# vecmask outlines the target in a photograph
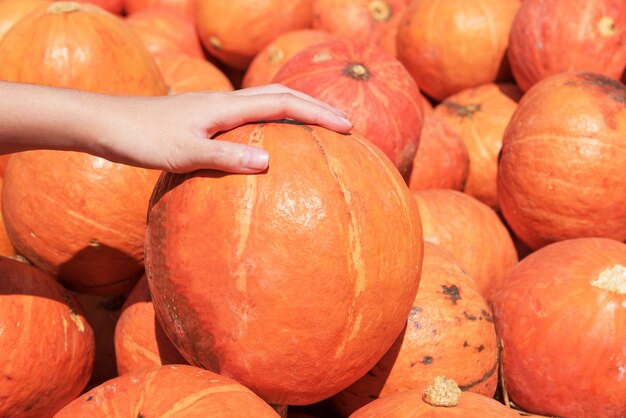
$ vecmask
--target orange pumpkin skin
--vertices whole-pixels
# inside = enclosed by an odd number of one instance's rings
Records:
[[[148,371],[129,374],[108,381],[77,398],[58,413],[54,418],[80,418],[84,417],[107,418],[112,416],[129,417],[148,417],[199,418],[204,417],[227,418],[233,417],[250,418],[279,418],[278,414],[265,402],[248,389],[235,381],[209,371],[186,365],[166,365]]]
[[[473,279],[463,271],[458,262],[446,251],[434,244],[425,243],[423,268],[418,293],[413,304],[406,328],[391,348],[367,374],[349,387],[333,397],[333,403],[343,416],[347,416],[374,399],[398,392],[425,389],[436,376],[444,375],[457,381],[462,390],[475,392],[491,397],[495,394],[498,374],[498,348],[491,310],[480,293]]]
[[[449,125],[436,115],[425,115],[424,124],[421,135],[419,148],[414,158],[409,183],[410,189],[414,191],[428,189],[448,189],[463,190],[468,177],[470,164],[468,150],[463,140]]]
[[[573,416],[584,418],[598,417],[617,418],[626,415],[625,345],[626,332],[626,246],[621,242],[603,238],[582,238],[555,243],[538,250],[526,258],[506,275],[500,290],[493,299],[498,334],[503,342],[503,367],[508,392],[513,402],[525,410],[543,415]]]
[[[498,158],[502,145],[504,132],[513,114],[522,95],[521,91],[513,84],[490,84],[465,90],[450,96],[435,108],[435,114],[439,116],[462,137],[469,151],[469,175],[463,191],[493,208],[498,210],[497,182]]]
[[[128,16],[125,21],[132,31],[140,38],[144,45],[153,55],[164,54],[185,54],[193,57],[204,58],[204,54],[196,31],[194,22],[189,16],[168,10],[158,9],[147,9]]]
[[[10,257],[17,254],[13,245],[6,231],[6,228],[4,223],[4,219],[0,210],[0,256]],[[2,189],[4,181],[2,177],[0,177],[0,190]],[[2,200],[0,195],[0,208]]]
[[[457,191],[433,189],[413,192],[413,196],[417,201],[423,226],[424,240],[441,246],[452,254],[465,270],[476,282],[484,298],[489,302],[491,294],[498,286],[507,270],[517,263],[517,253],[511,237],[506,228],[495,212],[485,204],[466,194]]]
[[[125,9],[129,15],[145,10],[163,9],[184,14],[191,18],[195,18],[195,10],[196,12],[195,0],[123,0],[124,2]]]
[[[440,407],[430,405],[423,400],[421,390],[414,390],[406,392],[395,393],[376,400],[360,409],[350,416],[350,418],[456,418],[478,417],[483,418],[520,418],[520,414],[491,398],[472,392],[462,392],[459,404],[452,407]]]
[[[274,81],[322,100],[346,112],[356,131],[376,145],[392,160],[403,176],[408,177],[413,159],[418,148],[423,121],[423,112],[419,89],[411,77],[399,62],[374,45],[352,41],[340,40],[333,42],[311,47],[296,55],[279,71]]]
[[[275,76],[285,63],[298,53],[309,47],[338,39],[336,35],[321,30],[307,29],[303,29],[287,32],[279,36],[256,55],[252,61],[244,76],[242,86],[245,88],[263,85],[270,84]]]
[[[90,377],[94,358],[94,335],[74,297],[53,279],[34,267],[18,261],[0,257],[0,327],[2,334],[0,341],[0,368],[2,375],[0,382],[0,417],[27,417],[40,418],[51,417],[66,404],[79,395]]]
[[[146,249],[146,269],[155,309],[169,338],[189,362],[238,380],[272,404],[311,404],[333,395],[367,372],[393,343],[403,328],[417,290],[423,252],[421,226],[417,209],[402,178],[380,151],[360,136],[340,134],[315,126],[275,123],[244,126],[224,134],[220,139],[266,148],[273,159],[267,174],[235,176],[209,171],[186,176],[164,175],[156,187],[149,216]]]
[[[422,90],[435,99],[440,100],[465,89],[492,82],[507,80],[509,71],[506,56],[510,27],[520,3],[516,0],[449,0],[444,2],[437,0],[423,0],[413,2],[405,13],[398,32],[397,45],[398,58],[406,67]]]
[[[399,22],[399,16],[406,6],[405,0],[315,0],[314,4],[312,24],[313,28],[333,33],[342,38],[363,41],[376,44],[382,48],[385,43],[385,37],[393,24]]]
[[[168,87],[168,93],[172,95],[189,92],[203,91],[207,90],[212,91],[233,91],[233,86],[226,75],[210,62],[202,58],[198,58],[180,54],[164,54],[156,57],[157,63],[163,75],[165,81]]]
[[[210,54],[229,66],[243,70],[248,67],[254,57],[265,47],[282,34],[293,30],[308,28],[311,22],[312,12],[312,0],[277,0],[257,2],[251,2],[247,0],[233,0],[226,2],[222,0],[197,0],[197,17],[196,21],[201,41]]]
[[[505,133],[498,174],[498,194],[503,215],[514,232],[531,248],[536,249],[555,241],[584,237],[606,237],[622,241],[626,239],[626,173],[623,169],[626,164],[626,152],[622,151],[626,132],[626,87],[621,82],[590,73],[562,73],[543,80],[525,94]]]
[[[610,78],[619,79],[626,66],[626,4],[621,0],[599,0],[595,1],[577,0],[567,1],[565,10],[562,0],[530,0],[524,2],[515,18],[511,31],[508,55],[513,74],[520,88],[525,91],[541,80],[551,75],[563,72],[587,71],[605,75]]]
[[[37,8],[51,3],[51,0],[21,0],[17,1],[13,0],[0,0],[0,41],[7,31],[20,20]]]
[[[145,274],[133,289],[123,307],[121,315],[116,325],[114,341],[117,370],[120,375],[148,370],[166,364],[183,364],[187,363],[166,336],[160,324],[156,319],[155,312]]]

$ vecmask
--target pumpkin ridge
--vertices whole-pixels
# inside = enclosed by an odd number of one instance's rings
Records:
[[[168,411],[160,416],[160,418],[165,418],[174,417],[179,413],[192,406],[199,400],[204,400],[207,395],[226,393],[241,393],[239,392],[247,393],[247,391],[243,389],[242,385],[237,383],[232,383],[234,384],[226,385],[209,387],[205,389],[189,395],[181,399],[171,406]]]

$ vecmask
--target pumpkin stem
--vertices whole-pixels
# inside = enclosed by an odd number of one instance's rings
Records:
[[[357,80],[366,81],[371,77],[371,73],[368,70],[363,64],[357,63],[350,63],[344,68],[343,73]]]
[[[444,101],[443,105],[455,111],[459,117],[471,117],[475,113],[481,110],[481,104],[478,103],[474,104],[469,104],[464,106],[454,102]]]
[[[598,29],[600,33],[603,37],[608,37],[614,35],[616,31],[614,20],[611,17],[605,16],[598,22]]]
[[[391,16],[392,12],[391,8],[387,2],[382,0],[374,0],[369,3],[368,8],[370,13],[372,17],[375,21],[384,21],[388,20]]]
[[[437,407],[452,407],[457,405],[460,401],[461,391],[457,383],[452,379],[442,376],[438,376],[433,379],[433,381],[429,387],[425,389],[423,396],[423,400],[430,405]]]
[[[81,10],[84,6],[80,3],[72,1],[68,1],[66,2],[56,2],[49,5],[46,10],[50,14],[58,14],[75,12]]]
[[[601,272],[596,279],[590,284],[593,286],[605,290],[619,294],[626,294],[626,267],[619,265],[614,265]]]
[[[270,404],[271,407],[279,414],[281,418],[287,418],[288,406],[289,405],[282,405]]]
[[[285,55],[282,49],[275,47],[270,47],[268,51],[268,60],[270,64],[274,64],[282,60],[285,56]]]

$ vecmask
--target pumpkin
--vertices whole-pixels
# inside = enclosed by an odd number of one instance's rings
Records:
[[[4,224],[4,221],[1,210],[0,213],[0,256],[4,256],[9,257],[16,255],[15,249],[6,231],[6,228]],[[2,189],[4,181],[2,177],[0,177],[0,190]],[[2,201],[0,195],[0,208]]]
[[[481,86],[464,90],[449,97],[436,107],[435,112],[440,117],[454,130],[462,137],[468,149],[470,161],[469,176],[465,185],[464,192],[480,200],[496,210],[498,209],[497,185],[498,157],[501,149],[504,132],[522,94],[520,90],[513,84],[487,84]]]
[[[75,0],[82,3],[90,3],[95,5],[109,12],[114,14],[121,15],[123,10],[123,0]],[[53,0],[56,1],[64,1],[62,0]],[[24,1],[20,0],[18,1]],[[11,0],[14,1],[16,0]]]
[[[185,364],[186,362],[167,337],[156,318],[146,277],[144,275],[135,286],[125,302],[115,329],[114,341],[117,370],[120,375],[142,371],[146,371],[165,364]]]
[[[432,189],[413,192],[413,196],[417,201],[422,222],[425,241],[440,245],[449,252],[459,261],[463,268],[477,283],[482,295],[488,302],[492,292],[497,288],[507,270],[517,263],[517,253],[511,237],[505,226],[494,211],[486,205],[471,196],[457,191]]]
[[[376,46],[355,41],[339,40],[329,43],[310,47],[295,56],[279,71],[274,81],[322,100],[346,112],[354,127],[354,131],[363,135],[382,150],[391,160],[399,170],[403,176],[408,177],[413,159],[417,151],[423,120],[423,113],[419,89],[407,72],[399,62],[386,54]]]
[[[284,33],[278,37],[257,54],[250,64],[244,76],[242,85],[245,88],[269,84],[283,65],[299,52],[309,47],[330,41],[338,39],[336,36],[325,31],[309,29],[301,29]]]
[[[562,1],[554,0],[529,0],[522,3],[511,30],[508,56],[513,74],[521,89],[525,91],[542,79],[557,73],[585,71],[601,74],[614,79],[619,79],[626,66],[626,3],[621,0],[600,0],[594,1],[570,0],[565,9]]]
[[[404,418],[409,417],[416,418],[420,417],[463,418],[471,417],[492,418],[519,418],[520,416],[517,412],[488,397],[472,392],[462,392],[454,380],[438,376],[428,388],[422,391],[418,390],[397,393],[378,399],[355,412],[350,418]]]
[[[398,58],[406,67],[422,90],[435,99],[440,100],[465,89],[496,81],[504,81],[510,76],[506,59],[509,32],[516,12],[520,5],[519,0],[420,0],[412,3],[404,14],[397,37],[397,50]]]
[[[145,10],[163,9],[184,14],[191,18],[195,18],[195,0],[123,0],[124,2],[125,9],[129,15]]]
[[[119,294],[129,290],[142,271],[146,213],[149,197],[160,172],[116,164],[87,154],[56,151],[31,151],[12,155],[6,170],[3,191],[3,214],[8,233],[17,250],[39,268],[59,279],[70,288],[85,293]],[[166,94],[165,86],[156,64],[149,53],[120,19],[92,5],[72,2],[58,2],[37,10],[14,26],[0,43],[0,79],[14,81],[80,89],[109,94],[144,95]],[[19,46],[28,41],[28,48]]]
[[[220,71],[217,67],[205,59],[192,57],[180,54],[159,55],[156,59],[165,81],[168,86],[168,93],[172,95],[188,92],[201,91],[207,90],[212,91],[229,91],[233,90],[233,86],[225,74]]]
[[[0,380],[0,417],[31,417],[42,418],[51,417],[66,404],[79,395],[90,377],[94,358],[94,335],[74,297],[50,277],[34,267],[18,261],[0,257],[0,327],[2,333],[0,340],[0,369],[2,373]]]
[[[227,2],[220,0],[197,0],[197,24],[201,41],[210,54],[229,66],[243,70],[248,66],[254,57],[265,47],[280,35],[293,30],[306,28],[310,26],[312,13],[312,0],[278,0],[254,2],[247,0],[231,0]]]
[[[397,25],[401,13],[406,7],[405,0],[315,0],[314,4],[312,24],[313,28],[333,33],[344,39],[360,40],[370,43],[374,43],[381,47],[385,44],[387,34],[392,25]],[[387,51],[393,56],[394,48]],[[391,47],[396,45],[387,45]]]
[[[189,16],[169,10],[157,9],[146,9],[133,14],[124,19],[126,23],[135,34],[139,36],[144,45],[153,55],[165,54],[185,54],[193,57],[204,58],[204,54],[196,31],[194,22]]]
[[[544,79],[527,92],[513,116],[505,133],[498,174],[498,192],[502,213],[514,232],[534,250],[549,243],[567,239],[586,237],[603,237],[626,240],[626,173],[623,168],[626,164],[626,152],[623,147],[626,130],[626,86],[618,81],[590,73],[562,73]]]
[[[342,416],[347,416],[373,400],[393,393],[426,388],[437,375],[445,375],[456,380],[462,390],[476,392],[491,398],[495,393],[498,375],[498,347],[491,309],[486,303],[473,279],[465,273],[457,261],[446,251],[434,244],[425,243],[423,267],[419,290],[412,307],[405,330],[391,348],[367,374],[346,389],[333,397],[333,402]]]
[[[12,26],[31,12],[44,5],[50,4],[51,0],[0,0],[0,41],[4,35]]]
[[[168,337],[189,362],[238,380],[272,404],[310,404],[329,397],[365,374],[394,342],[404,326],[418,287],[423,252],[421,225],[416,206],[407,187],[397,171],[377,148],[358,135],[343,135],[315,126],[286,123],[249,124],[226,133],[218,139],[262,147],[272,155],[271,168],[262,175],[231,175],[210,171],[184,175],[164,174],[157,186],[151,202],[146,245],[146,270],[156,312]]]
[[[626,350],[626,244],[606,238],[580,238],[551,244],[534,252],[509,271],[493,300],[498,336],[503,340],[503,369],[508,393],[512,401],[521,408],[538,414],[585,418],[598,417],[620,417],[626,415]]]
[[[448,189],[463,190],[468,177],[470,164],[468,150],[462,138],[442,119],[435,115],[425,115],[424,124],[421,135],[419,148],[414,158],[409,183],[410,190],[439,189]]]
[[[153,417],[178,417],[198,418],[203,417],[226,418],[234,417],[249,418],[275,418],[280,417],[273,409],[251,391],[235,381],[209,371],[186,365],[166,365],[148,371],[129,374],[113,379],[91,390],[69,404],[58,413],[54,418],[80,418],[84,417],[103,418],[114,416],[122,418]]]

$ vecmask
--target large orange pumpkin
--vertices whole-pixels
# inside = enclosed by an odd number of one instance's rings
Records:
[[[72,402],[57,414],[54,418],[107,418],[114,416],[122,418],[155,417],[201,418],[205,417],[220,418],[278,418],[279,416],[270,406],[248,389],[235,381],[208,371],[187,365],[169,365],[143,372],[133,373],[113,379],[91,390]]]
[[[508,393],[515,404],[526,410],[544,415],[585,418],[626,416],[626,246],[621,242],[600,238],[582,238],[555,243],[540,249],[523,260],[506,275],[500,290],[493,299],[498,334],[503,342],[503,368]]]
[[[498,215],[489,207],[471,196],[454,190],[439,190],[433,189],[413,192],[413,196],[417,201],[423,226],[425,241],[440,245],[454,256],[460,263],[466,272],[476,281],[483,296],[489,301],[491,293],[497,288],[507,270],[517,263],[517,253],[511,237]]]
[[[622,0],[570,0],[565,3],[559,0],[529,0],[523,2],[519,12],[516,16],[511,30],[508,56],[513,74],[521,89],[525,91],[542,79],[554,74],[562,72],[587,71],[605,75],[618,80],[626,66],[626,3]]]
[[[350,416],[353,418],[404,418],[408,417],[415,418],[475,418],[521,418],[518,413],[493,399],[486,396],[471,392],[461,392],[455,381],[438,376],[425,391],[417,390],[392,394],[376,400],[360,409]]]
[[[15,260],[0,257],[0,328],[1,332],[0,345],[0,417],[25,417],[42,418],[51,417],[66,404],[79,395],[90,377],[94,359],[94,335],[74,297],[53,279],[34,267]]]
[[[50,4],[51,0],[0,0],[0,41],[4,35],[12,26],[31,12],[44,5]]]
[[[358,135],[342,135],[319,127],[288,123],[249,124],[224,134],[220,139],[262,147],[272,156],[269,171],[259,175],[228,175],[210,170],[184,176],[168,174],[161,178],[153,196],[146,245],[146,268],[155,309],[169,338],[189,362],[238,380],[273,404],[309,404],[331,396],[365,374],[394,342],[404,326],[419,283],[423,251],[421,225],[415,202],[399,173],[377,148]]]
[[[204,58],[204,54],[196,31],[194,22],[190,17],[183,14],[168,10],[158,9],[147,9],[133,14],[129,16],[124,20],[131,29],[141,40],[148,50],[154,55],[163,54],[185,54],[193,57]]]
[[[406,70],[399,62],[374,45],[353,41],[340,40],[308,48],[295,56],[279,71],[274,81],[322,100],[346,112],[354,125],[354,130],[363,135],[382,150],[392,161],[404,176],[408,177],[413,159],[417,150],[423,122],[423,113],[419,89]]]
[[[3,213],[9,235],[18,251],[41,269],[57,277],[70,287],[78,291],[116,294],[129,290],[142,271],[146,213],[150,194],[159,173],[109,162],[86,154],[55,151],[32,151],[13,155],[6,170],[3,191]],[[88,90],[107,94],[158,95],[166,93],[166,88],[155,62],[136,36],[124,24],[122,20],[92,5],[72,2],[58,2],[37,10],[14,26],[0,43],[0,79]]]
[[[124,2],[125,9],[129,15],[136,13],[143,10],[154,9],[162,9],[182,13],[193,19],[195,16],[196,5],[195,7],[196,0],[123,0]]]
[[[333,403],[344,417],[373,400],[393,393],[426,388],[437,375],[445,375],[456,380],[462,390],[474,392],[491,397],[495,394],[498,374],[498,346],[491,310],[480,293],[474,281],[448,252],[435,244],[425,243],[424,261],[419,290],[412,307],[406,328],[391,348],[368,373],[352,385],[333,397]]]
[[[468,177],[470,164],[468,150],[462,138],[443,120],[435,115],[425,115],[419,148],[414,158],[409,183],[410,190],[438,189],[436,188],[462,190],[466,183]]]
[[[488,84],[464,90],[449,97],[436,107],[435,114],[439,116],[462,137],[468,149],[470,161],[469,168],[469,176],[465,185],[464,192],[480,200],[496,210],[498,209],[497,185],[498,155],[501,149],[504,132],[513,114],[522,95],[521,91],[513,84]]]
[[[210,54],[229,66],[239,69],[245,69],[259,52],[281,34],[294,30],[306,28],[310,26],[312,14],[312,0],[277,0],[252,2],[248,0],[197,0],[197,24],[201,41]]]
[[[603,237],[626,240],[626,175],[626,150],[623,145],[626,134],[626,86],[618,81],[590,73],[562,73],[543,80],[526,93],[506,130],[498,172],[498,193],[502,212],[514,232],[527,244],[534,249],[559,240],[583,237]]]
[[[155,58],[168,87],[168,94],[173,95],[187,92],[202,91],[230,91],[234,89],[226,75],[210,62],[202,58],[198,58],[180,54],[162,54]]]
[[[420,0],[412,3],[404,14],[398,34],[397,47],[398,59],[403,62],[422,90],[435,99],[442,100],[451,95],[465,89],[487,83],[505,80],[510,72],[505,58],[510,28],[516,12],[520,4],[518,0]]]
[[[120,375],[142,371],[146,371],[165,364],[185,364],[186,362],[167,337],[156,317],[146,277],[142,276],[123,306],[121,314],[115,328],[115,334],[114,341],[117,370]]]
[[[252,61],[244,76],[242,85],[244,88],[262,85],[269,84],[283,65],[299,52],[311,46],[338,39],[337,36],[324,31],[311,29],[300,29],[282,34],[259,52]]]

